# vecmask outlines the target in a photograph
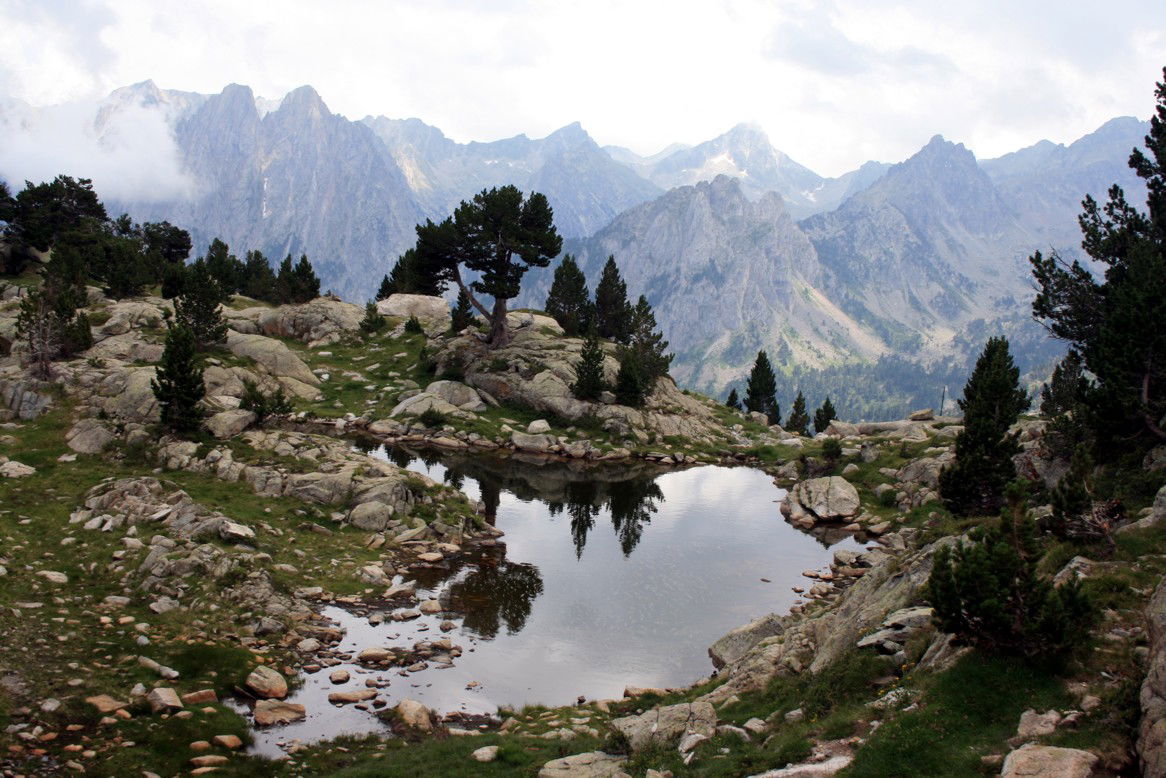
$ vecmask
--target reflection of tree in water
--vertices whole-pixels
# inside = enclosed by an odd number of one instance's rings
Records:
[[[463,624],[487,640],[495,637],[504,622],[509,634],[515,634],[522,630],[531,612],[534,600],[545,590],[539,569],[534,564],[510,562],[505,560],[483,559],[477,567],[462,580],[452,584],[447,593],[449,607],[465,614]]]
[[[577,559],[581,559],[589,531],[593,528],[596,517],[600,510],[600,504],[597,485],[593,482],[582,481],[569,484],[567,488],[567,513],[570,518],[570,526]]]
[[[664,496],[654,479],[634,479],[609,485],[608,505],[611,513],[611,519],[625,557],[630,555],[642,537],[643,525],[650,522],[652,514],[657,512],[657,501],[663,502]]]
[[[404,469],[417,458],[416,454],[404,448],[385,445],[385,449],[386,455],[391,462],[398,467]]]

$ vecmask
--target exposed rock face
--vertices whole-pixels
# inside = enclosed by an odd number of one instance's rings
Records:
[[[1099,760],[1097,756],[1085,750],[1035,745],[1027,745],[1010,753],[1005,760],[1001,778],[1090,778]],[[1147,772],[1147,776],[1155,774]]]
[[[795,526],[812,527],[820,521],[832,521],[852,517],[858,513],[860,506],[858,493],[854,486],[838,475],[829,477],[809,479],[798,483],[788,492],[781,505],[781,511]]]
[[[231,317],[231,326],[241,332],[247,332],[245,323],[254,322],[255,332],[269,336],[299,339],[312,347],[334,343],[341,339],[345,334],[357,331],[364,314],[363,309],[356,305],[328,297],[322,297],[306,303],[294,305],[285,305],[274,308],[247,309]]]
[[[313,388],[319,385],[319,380],[302,360],[284,344],[276,340],[260,335],[244,335],[229,329],[226,346],[234,354],[252,359],[269,374],[277,379],[289,391],[299,396],[314,398],[320,393]]]
[[[387,298],[377,302],[377,309],[382,315],[407,319],[414,316],[423,324],[443,326],[448,326],[451,316],[449,305],[442,297],[410,294],[394,294]]]
[[[752,646],[738,659],[727,664],[720,674],[728,677],[727,682],[702,698],[717,705],[734,694],[761,689],[773,677],[807,671],[818,672],[854,647],[859,638],[878,629],[887,616],[916,602],[927,584],[935,551],[942,546],[953,546],[959,538],[949,537],[898,557],[884,555],[856,582],[825,609],[810,616],[793,615],[780,617],[782,629],[775,635],[776,626],[759,619],[757,632],[753,635],[739,630],[733,642],[739,647],[753,641]]]
[[[758,618],[747,624],[737,628],[717,640],[707,651],[715,667],[719,668],[737,661],[745,655],[759,640],[781,634],[785,629],[782,618],[773,613]]]
[[[1142,713],[1137,746],[1145,776],[1166,776],[1166,579],[1158,585],[1147,608],[1146,617],[1150,640],[1146,677],[1141,687],[1140,698]]]
[[[113,432],[101,421],[94,419],[83,419],[74,425],[66,434],[66,440],[70,448],[79,453],[95,454],[100,453],[115,439]]]
[[[673,362],[673,374],[681,384],[718,392],[731,379],[746,374],[759,348],[785,355],[799,363],[817,365],[849,355],[876,358],[886,347],[821,292],[822,273],[813,245],[791,217],[778,194],[770,192],[751,202],[737,180],[719,175],[711,181],[673,189],[654,200],[625,211],[590,238],[568,245],[593,288],[609,255],[616,255],[631,298],[645,293],[655,310],[660,327],[679,357]],[[540,305],[548,292],[552,274],[549,270],[529,274],[531,279],[521,299],[523,304]]]
[[[639,750],[652,743],[672,745],[686,735],[695,734],[712,737],[716,729],[716,712],[709,702],[693,702],[655,708],[637,716],[619,718],[612,721],[611,726],[625,736],[634,750]]]
[[[672,435],[687,437],[699,443],[721,440],[724,434],[723,427],[706,405],[680,391],[670,379],[661,378],[643,408],[636,409],[607,403],[579,401],[573,397],[570,387],[576,380],[575,368],[583,344],[582,340],[549,334],[539,327],[530,326],[516,330],[510,345],[490,351],[477,338],[463,337],[451,339],[437,356],[439,371],[457,369],[465,375],[465,383],[498,402],[526,407],[572,420],[594,417],[600,420],[605,429],[646,442],[652,433],[662,437]],[[604,357],[604,378],[613,383],[618,372],[618,363],[612,355]]]
[[[206,420],[205,424],[209,431],[218,439],[226,439],[231,438],[239,434],[257,421],[258,417],[253,411],[237,409],[224,411],[214,414]]]

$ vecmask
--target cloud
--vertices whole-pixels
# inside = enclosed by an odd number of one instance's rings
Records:
[[[910,155],[935,132],[964,142],[980,156],[993,156],[1042,139],[1069,142],[1116,115],[1147,115],[1166,44],[1160,0],[1112,0],[1106,4],[1002,1],[956,4],[914,0],[593,0],[589,3],[449,0],[391,0],[384,2],[289,0],[157,2],[153,0],[0,0],[0,93],[43,105],[81,96],[97,101],[117,87],[151,78],[163,87],[216,94],[229,82],[251,85],[256,94],[276,98],[300,84],[312,84],[332,109],[346,116],[419,117],[458,141],[493,140],[522,133],[537,138],[578,119],[597,140],[648,154],[675,142],[697,144],[744,120],[763,125],[776,146],[821,174],[837,175],[871,158],[893,161]]]
[[[161,112],[133,102],[116,106],[109,114],[100,133],[95,128],[95,119],[101,106],[92,102],[77,102],[39,109],[11,101],[0,107],[0,175],[18,189],[24,181],[40,182],[50,180],[60,174],[92,179],[95,189],[103,200],[116,200],[126,204],[181,200],[192,196],[198,191],[195,182],[182,168],[179,152],[171,130]]]

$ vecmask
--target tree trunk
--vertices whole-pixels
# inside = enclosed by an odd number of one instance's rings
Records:
[[[505,347],[511,340],[511,334],[507,325],[507,298],[495,298],[494,308],[490,316],[490,334],[487,343],[491,349]]]

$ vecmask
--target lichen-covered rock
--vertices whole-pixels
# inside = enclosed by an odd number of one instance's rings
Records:
[[[438,397],[451,405],[467,411],[476,412],[484,411],[487,407],[475,389],[457,381],[441,380],[430,383],[423,392]]]
[[[785,629],[782,618],[774,614],[768,614],[733,630],[720,638],[708,649],[708,653],[715,667],[719,668],[737,661],[751,648],[763,639],[781,634]]]

